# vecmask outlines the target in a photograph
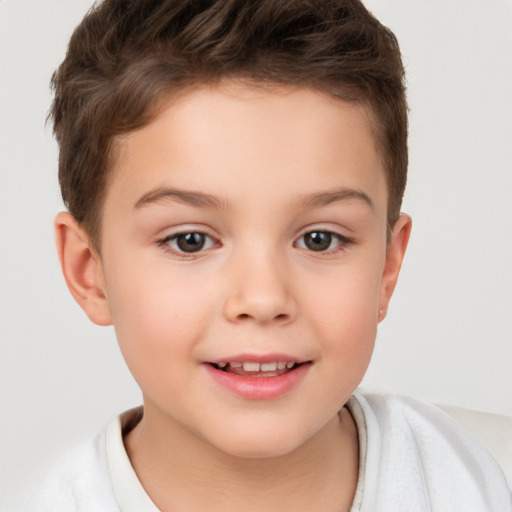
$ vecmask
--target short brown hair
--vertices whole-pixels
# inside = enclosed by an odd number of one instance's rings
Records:
[[[100,242],[101,211],[113,158],[113,146],[116,136],[144,126],[157,115],[160,102],[172,94],[200,84],[214,84],[222,79],[237,78],[260,84],[287,85],[313,88],[345,100],[364,102],[372,108],[375,134],[387,174],[388,194],[388,230],[398,218],[406,181],[408,155],[407,148],[407,110],[404,81],[404,71],[397,41],[391,31],[378,22],[358,0],[104,0],[89,11],[72,35],[65,59],[54,74],[51,83],[55,96],[50,113],[60,150],[59,163],[59,180],[65,205],[78,222],[84,226],[98,249]]]

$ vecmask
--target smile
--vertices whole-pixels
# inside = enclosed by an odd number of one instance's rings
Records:
[[[242,398],[254,400],[270,400],[280,398],[293,390],[305,378],[313,364],[312,360],[302,362],[281,360],[260,362],[252,360],[248,361],[240,360],[228,362],[222,361],[214,363],[210,362],[203,365],[214,382],[224,389]]]
[[[225,362],[213,363],[213,366],[222,371],[243,376],[266,377],[272,377],[282,375],[294,369],[299,363],[291,361],[267,362],[263,363],[250,361],[242,362],[234,362]]]

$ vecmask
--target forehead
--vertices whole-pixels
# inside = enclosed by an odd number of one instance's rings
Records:
[[[246,193],[253,198],[263,181],[273,191],[280,189],[287,198],[302,193],[307,189],[342,186],[356,189],[364,186],[375,196],[385,185],[384,172],[372,128],[372,113],[361,103],[343,101],[310,89],[285,87],[267,87],[228,82],[218,86],[197,88],[165,102],[155,119],[143,128],[120,137],[116,142],[116,161],[107,196],[133,203],[143,194],[157,188],[177,185],[192,190],[203,190],[220,197]]]

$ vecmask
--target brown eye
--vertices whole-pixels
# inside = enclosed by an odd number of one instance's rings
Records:
[[[204,248],[205,242],[205,235],[201,233],[185,233],[187,234],[177,235],[176,238],[176,244],[179,249],[184,252],[195,252],[199,251]]]
[[[330,248],[332,241],[333,237],[330,232],[322,231],[313,231],[304,235],[304,243],[305,247],[311,250],[316,251],[324,251]]]
[[[354,241],[338,233],[324,230],[318,230],[316,231],[311,231],[304,234],[295,242],[294,246],[303,249],[316,252],[334,251],[338,249],[342,250]]]
[[[210,236],[204,233],[198,232],[187,232],[171,235],[158,242],[162,245],[167,246],[173,251],[177,253],[196,253],[214,247],[216,244],[215,240]]]

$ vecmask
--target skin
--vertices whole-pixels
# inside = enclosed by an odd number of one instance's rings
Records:
[[[143,392],[144,418],[125,440],[129,457],[146,491],[161,510],[274,510],[284,510],[349,510],[357,480],[358,460],[357,432],[350,414],[342,408],[363,377],[372,355],[378,322],[383,319],[399,273],[411,227],[410,219],[402,214],[388,242],[386,238],[387,193],[383,166],[369,127],[371,117],[362,105],[350,104],[307,89],[258,89],[230,82],[214,88],[199,88],[167,104],[151,124],[117,140],[117,162],[104,204],[101,253],[96,252],[82,228],[65,212],[56,219],[57,242],[63,270],[71,292],[93,322],[102,325],[114,324],[125,360]],[[266,401],[240,397],[212,381],[205,362],[228,360],[235,354],[267,355],[275,353],[311,362],[303,379],[286,394]],[[205,249],[192,253],[180,252],[176,233],[206,233]],[[311,250],[304,234],[321,231],[333,233],[328,250]],[[207,194],[209,199],[184,194],[180,191]]]

